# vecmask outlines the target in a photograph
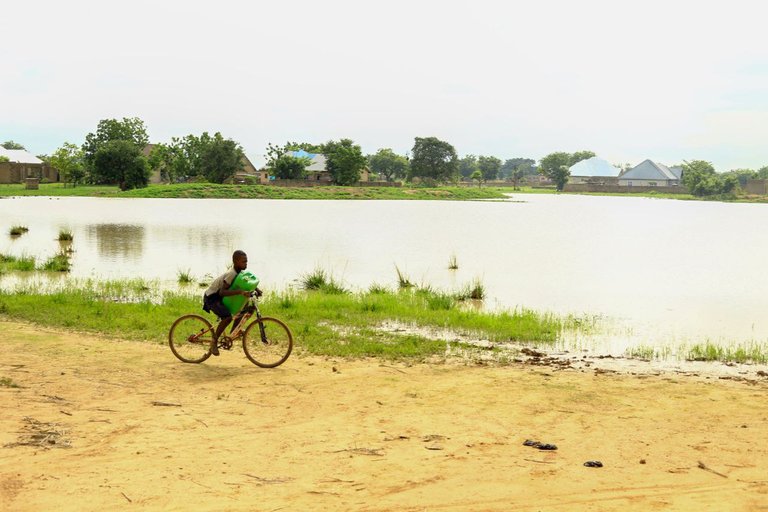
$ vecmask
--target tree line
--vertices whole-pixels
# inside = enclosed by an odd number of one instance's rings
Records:
[[[295,155],[299,150],[326,156],[326,169],[335,185],[349,185],[359,181],[361,172],[366,168],[388,181],[420,182],[429,185],[471,180],[479,184],[499,179],[511,180],[516,188],[520,181],[529,176],[544,175],[562,191],[570,176],[569,168],[578,162],[596,156],[593,151],[555,152],[542,157],[537,167],[534,158],[514,158],[502,160],[495,156],[469,155],[459,158],[453,145],[435,137],[416,137],[409,155],[401,155],[388,148],[382,148],[372,155],[364,155],[361,147],[350,139],[331,140],[322,144],[290,142],[280,145],[269,143],[266,149],[266,170],[279,179],[304,179],[311,159]],[[72,184],[116,184],[123,190],[146,186],[152,172],[158,172],[163,180],[169,182],[204,181],[223,184],[244,168],[244,153],[240,144],[217,133],[173,137],[169,144],[154,144],[147,157],[143,153],[149,141],[144,121],[134,118],[100,120],[94,132],[87,134],[81,146],[66,142],[51,155],[38,155],[58,170],[64,182]],[[730,194],[749,179],[768,179],[768,165],[757,170],[738,169],[723,173],[717,173],[711,163],[703,160],[691,160],[681,164],[683,171],[682,182],[694,196],[706,196]],[[0,145],[7,149],[25,149],[23,145],[13,141],[6,141]]]

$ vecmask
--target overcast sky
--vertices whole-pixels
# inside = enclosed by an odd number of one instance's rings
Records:
[[[145,121],[152,142],[167,142],[173,136],[217,131],[239,142],[257,164],[268,142],[302,141],[319,142],[346,137],[360,144],[367,154],[385,146],[405,154],[416,136],[435,136],[452,143],[460,154],[539,158],[551,152],[590,149],[613,163],[637,163],[646,157],[670,165],[689,159],[711,160],[719,171],[768,165],[768,47],[760,1],[733,0],[718,2],[672,1],[483,1],[452,2],[428,0],[374,2],[337,0],[225,1],[134,0],[130,2],[25,0],[5,4],[0,11],[0,141],[15,139],[36,154],[51,152],[66,141],[81,143],[101,119],[138,116]]]

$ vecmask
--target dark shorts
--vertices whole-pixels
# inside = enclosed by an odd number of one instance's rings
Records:
[[[204,295],[203,310],[207,312],[212,312],[222,319],[231,318],[232,315],[223,303],[222,298],[218,293],[214,293],[213,295],[207,296]]]

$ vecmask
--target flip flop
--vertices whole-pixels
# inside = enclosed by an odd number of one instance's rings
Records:
[[[539,444],[535,446],[540,450],[557,450],[557,446],[553,444]]]
[[[594,460],[590,460],[592,461],[586,461],[583,465],[587,467],[591,467],[598,468],[603,467],[603,466],[602,462]]]
[[[539,441],[529,440],[525,440],[523,444],[525,446],[537,447],[538,446],[541,444]]]

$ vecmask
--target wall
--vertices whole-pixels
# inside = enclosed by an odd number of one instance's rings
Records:
[[[758,195],[768,195],[768,180],[747,180],[744,190],[747,194]]]
[[[575,184],[567,183],[564,189],[565,192],[592,192],[599,193],[603,192],[608,193],[644,193],[648,192],[669,193],[685,194],[689,193],[687,187],[683,186],[630,186],[608,185],[582,184]]]
[[[0,162],[0,184],[7,184],[12,183],[11,176],[11,164],[8,162]]]

